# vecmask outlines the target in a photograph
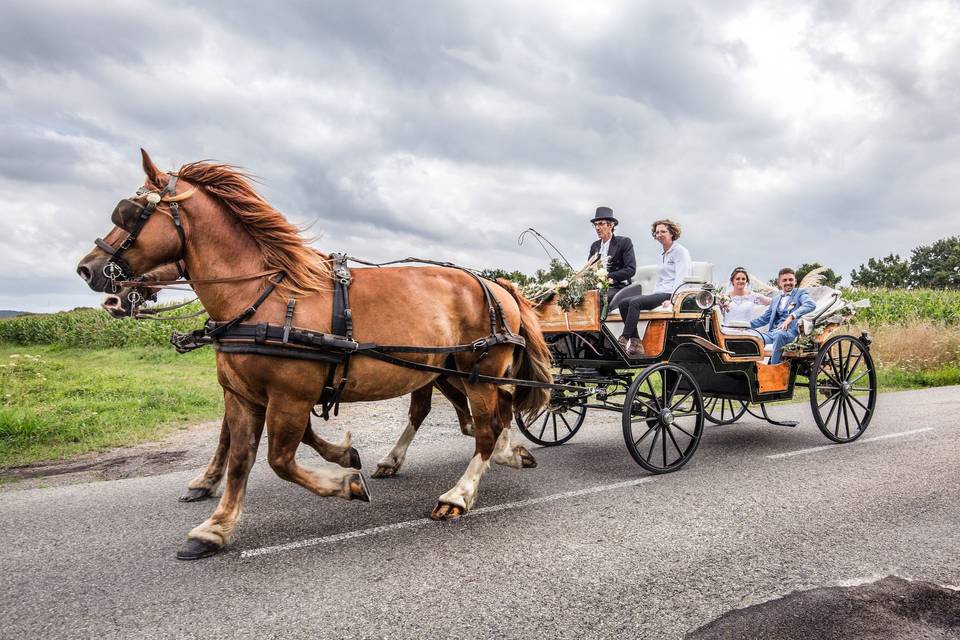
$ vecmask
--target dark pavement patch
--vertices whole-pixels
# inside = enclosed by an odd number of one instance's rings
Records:
[[[825,638],[833,640],[869,640],[960,639],[960,592],[927,582],[909,581],[892,575],[875,582],[854,587],[829,587],[793,592],[781,598],[745,608],[731,611],[687,635],[687,640],[741,640],[752,639],[775,640],[807,640]]]

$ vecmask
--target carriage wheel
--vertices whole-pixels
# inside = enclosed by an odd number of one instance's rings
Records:
[[[842,443],[854,441],[862,435],[873,417],[877,393],[877,382],[875,366],[869,351],[862,341],[850,335],[841,335],[830,339],[821,348],[811,368],[809,383],[811,408],[817,425],[825,436],[831,440]]]
[[[622,417],[623,433],[626,446],[634,460],[645,469],[653,473],[663,473],[677,470],[689,461],[698,446],[703,430],[705,414],[702,395],[695,379],[683,368],[674,364],[660,363],[646,368],[634,380],[627,392]]]
[[[715,396],[709,396],[704,399],[704,415],[707,420],[716,425],[726,425],[734,423],[738,420],[746,413],[748,404],[744,401],[738,400],[719,398]]]
[[[527,439],[542,446],[555,446],[563,444],[572,438],[584,422],[587,410],[585,404],[589,396],[585,388],[583,392],[577,392],[565,390],[552,390],[549,404],[527,424],[519,413],[515,414],[515,419],[520,430]],[[561,378],[554,381],[558,384],[585,386],[581,381],[566,381]]]

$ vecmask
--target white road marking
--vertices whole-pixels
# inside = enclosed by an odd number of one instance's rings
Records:
[[[251,549],[241,552],[240,557],[244,559],[317,545],[331,543],[393,531],[423,526],[436,522],[428,518],[413,520],[326,536],[302,540],[280,545]],[[641,478],[607,485],[603,485],[546,496],[479,508],[469,512],[463,516],[472,518],[481,515],[538,504],[636,486],[653,480],[652,475]]]
[[[832,444],[814,447],[766,456],[769,459],[778,459],[820,451],[833,450],[838,448],[838,444]],[[864,443],[893,438],[903,437],[920,433],[932,430],[932,427],[928,427],[909,431],[888,434],[867,438],[863,438],[860,442]]]

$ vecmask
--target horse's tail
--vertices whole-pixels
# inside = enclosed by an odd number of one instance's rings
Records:
[[[517,303],[521,315],[520,334],[525,340],[526,346],[515,348],[513,378],[539,382],[552,383],[551,360],[550,352],[541,332],[538,318],[532,306],[513,283],[499,278],[498,283],[510,293]],[[513,395],[514,410],[531,421],[539,411],[548,403],[550,396],[549,389],[517,385]]]

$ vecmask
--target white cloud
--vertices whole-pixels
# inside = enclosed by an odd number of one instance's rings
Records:
[[[13,276],[0,284],[0,307],[50,308],[24,292],[37,290],[68,307],[89,296],[72,269],[106,225],[113,204],[140,183],[138,147],[145,146],[164,169],[206,157],[242,165],[262,179],[262,193],[297,223],[313,222],[321,247],[380,260],[415,255],[532,272],[546,261],[537,248],[516,245],[517,234],[530,225],[544,232],[574,261],[582,260],[593,234],[586,222],[599,203],[615,207],[623,233],[634,238],[641,264],[656,259],[647,223],[664,214],[682,221],[693,257],[716,262],[718,274],[741,262],[764,274],[784,264],[821,261],[846,274],[862,261],[959,233],[957,172],[960,153],[960,8],[954,2],[690,3],[543,3],[361,5],[233,2],[230,7],[125,3],[110,8],[39,2],[4,3],[0,16],[0,269]]]

